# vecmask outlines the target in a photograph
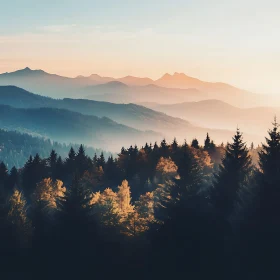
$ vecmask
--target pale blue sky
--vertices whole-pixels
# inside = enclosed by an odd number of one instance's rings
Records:
[[[44,1],[36,0],[0,0],[0,72],[10,71],[27,66],[74,77],[80,74],[88,75],[92,73],[117,77],[128,75],[146,76],[157,78],[166,72],[184,72],[189,75],[206,80],[227,82],[246,89],[264,93],[280,93],[280,85],[278,78],[280,59],[280,41],[279,37],[280,23],[279,11],[280,7],[279,1],[242,0],[148,0],[137,1],[89,0],[69,1],[55,0]]]

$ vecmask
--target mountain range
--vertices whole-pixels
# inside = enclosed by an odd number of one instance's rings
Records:
[[[139,145],[148,140],[154,141],[158,140],[162,137],[154,132],[144,132],[115,122],[106,117],[100,118],[94,116],[90,116],[62,109],[49,108],[23,109],[15,108],[5,105],[0,105],[0,127],[9,130],[15,130],[21,132],[28,133],[37,136],[45,137],[65,143],[79,143],[104,149],[110,148],[111,151],[118,151],[122,145],[128,146],[134,143]]]
[[[42,70],[32,70],[27,67],[23,69],[13,72],[0,74],[0,85],[14,85],[39,94],[57,98],[69,97],[74,98],[83,98],[120,103],[154,102],[163,103],[175,103],[191,101],[198,101],[206,99],[218,99],[239,107],[247,107],[268,104],[272,101],[261,95],[255,94],[232,86],[224,83],[214,83],[206,82],[188,76],[183,73],[166,74],[157,80],[153,80],[149,78],[142,78],[130,76],[117,79],[110,77],[102,77],[96,74],[93,74],[87,77],[83,76],[78,76],[74,78],[65,77],[48,73]]]
[[[259,135],[266,135],[268,128],[270,128],[275,116],[280,116],[280,107],[263,107],[239,108],[219,100],[204,100],[197,102],[188,102],[173,104],[143,103],[142,105],[147,107],[167,114],[174,117],[185,119],[198,126],[213,128],[226,129],[234,130],[237,126],[248,133]]]
[[[14,86],[0,86],[0,103],[3,107],[3,112],[1,116],[1,128],[17,129],[21,131],[44,135],[52,139],[59,141],[79,141],[83,140],[85,144],[93,146],[97,148],[104,147],[108,150],[115,151],[119,151],[121,141],[123,146],[128,143],[133,144],[142,144],[146,142],[159,141],[165,137],[170,142],[174,136],[181,142],[186,138],[190,141],[196,136],[202,142],[207,132],[209,132],[215,141],[220,142],[230,140],[233,132],[229,130],[214,129],[210,129],[193,125],[189,122],[180,118],[169,116],[164,113],[160,112],[135,104],[118,104],[81,99],[54,99],[31,93]]]

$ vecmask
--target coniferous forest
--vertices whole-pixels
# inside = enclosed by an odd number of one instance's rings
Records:
[[[53,148],[47,157],[37,154],[29,158],[21,168],[7,168],[5,161],[0,163],[0,219],[1,273],[13,279],[91,279],[123,278],[164,279],[272,279],[278,269],[278,255],[280,248],[280,137],[279,126],[275,120],[261,148],[247,147],[239,128],[230,142],[218,146],[208,133],[203,144],[194,139],[191,143],[178,143],[175,138],[170,144],[164,139],[159,143],[123,147],[117,157],[100,155],[89,156],[84,146],[71,147],[65,160]]]

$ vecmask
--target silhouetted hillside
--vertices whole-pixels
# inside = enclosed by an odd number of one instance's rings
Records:
[[[213,128],[228,129],[232,130],[238,126],[243,128],[248,133],[256,134],[261,136],[265,133],[274,116],[280,116],[280,108],[274,107],[239,108],[218,100],[203,100],[205,101],[193,102],[189,102],[166,105],[168,104],[145,103],[144,105],[155,110],[166,113],[171,116],[182,118],[201,126]]]
[[[19,90],[19,94],[21,101],[20,105],[17,106],[16,97],[10,98],[9,95],[9,91],[10,87],[0,87],[0,104],[4,104],[17,107],[26,108],[33,108],[48,107],[64,109],[88,115],[93,115],[99,117],[107,117],[119,123],[142,130],[152,130],[160,133],[165,137],[170,140],[176,135],[177,138],[182,141],[186,138],[190,138],[197,137],[201,142],[209,131],[220,142],[230,140],[232,132],[218,129],[214,130],[198,127],[190,124],[189,122],[179,118],[171,117],[163,113],[158,112],[139,105],[131,104],[117,104],[105,102],[101,102],[83,99],[71,99],[69,98],[58,100],[42,97],[42,105],[39,104],[40,96],[25,91]],[[24,95],[26,95],[26,103],[24,100]],[[154,140],[152,139],[148,139],[149,142]],[[34,96],[34,102],[31,101]]]
[[[48,73],[42,70],[32,70],[27,68],[13,72],[0,74],[0,85],[14,85],[39,94],[59,98],[65,97],[82,98],[88,96],[92,99],[103,101],[108,101],[117,103],[126,102],[124,103],[149,102],[155,102],[174,103],[196,101],[207,99],[218,99],[240,107],[246,107],[264,104],[272,104],[276,101],[280,104],[278,99],[273,100],[265,98],[264,96],[245,91],[224,83],[215,83],[205,82],[195,78],[190,77],[182,73],[174,73],[174,75],[166,74],[161,78],[155,81],[148,78],[141,78],[129,76],[117,79],[109,77],[104,77],[94,74],[88,77],[80,76],[74,78],[70,78]],[[91,95],[97,95],[96,97]]]
[[[160,137],[159,134],[152,132],[143,132],[117,123],[108,118],[99,118],[95,116],[82,115],[82,114],[62,109],[50,108],[26,109],[18,109],[4,105],[0,105],[0,127],[11,130],[16,130],[50,138],[59,141],[69,143],[83,143],[90,146],[113,150],[120,149],[122,143],[137,143],[140,141],[153,141]]]
[[[13,167],[19,168],[23,167],[25,163],[28,159],[30,155],[34,157],[38,152],[42,157],[47,158],[53,148],[64,160],[67,156],[71,146],[77,151],[80,145],[76,144],[68,144],[68,145],[52,141],[49,139],[34,137],[30,135],[25,133],[21,133],[14,131],[7,131],[0,129],[0,162],[2,161],[6,163],[6,164],[9,169]],[[92,159],[96,153],[99,157],[102,151],[106,159],[112,154],[105,151],[105,152],[100,149],[95,149],[91,147],[86,147],[87,153]]]

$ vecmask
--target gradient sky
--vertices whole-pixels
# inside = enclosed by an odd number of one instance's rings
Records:
[[[154,0],[64,0],[11,0],[7,1],[1,0],[0,33],[0,72],[12,71],[26,66],[68,76],[85,75],[95,73],[105,76],[121,77],[127,75],[144,76],[158,78],[165,73],[181,72],[204,80],[225,82],[260,93],[280,94],[279,70],[280,66],[280,19],[279,14],[280,4],[278,0]]]

